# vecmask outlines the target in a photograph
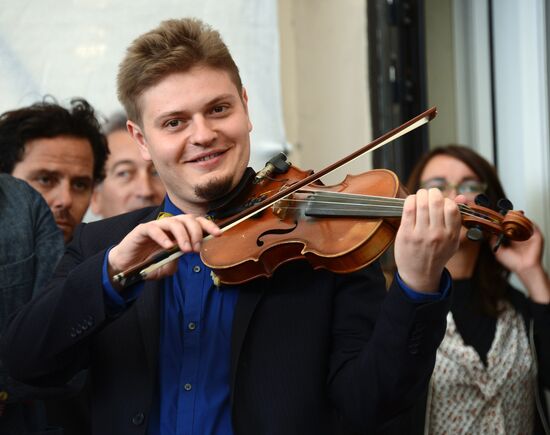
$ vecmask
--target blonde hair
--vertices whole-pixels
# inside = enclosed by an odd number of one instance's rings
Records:
[[[117,78],[118,98],[125,109],[129,119],[141,125],[141,109],[139,105],[139,99],[143,92],[157,84],[168,75],[177,72],[185,72],[196,66],[205,66],[226,71],[236,86],[240,94],[242,90],[242,84],[238,69],[227,47],[218,32],[198,19],[184,18],[163,21],[158,27],[140,36],[134,40],[127,50],[125,57],[120,65]]]

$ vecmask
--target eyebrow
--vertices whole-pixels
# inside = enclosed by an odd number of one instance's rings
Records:
[[[65,177],[65,174],[59,171],[55,171],[44,169],[37,169],[30,172],[30,177],[42,176],[46,175],[48,176],[52,176],[57,178],[61,178]],[[93,182],[93,177],[84,175],[78,175],[76,176],[69,176],[70,180],[86,181]]]
[[[188,114],[188,110],[175,110],[162,113],[155,118],[154,121],[155,124],[159,124],[165,119],[173,117],[183,117]],[[234,100],[238,98],[233,93],[226,93],[228,94],[223,94],[215,97],[211,100],[204,104],[204,107],[211,107],[225,100]]]
[[[224,100],[234,100],[236,99],[236,96],[234,94],[228,93],[230,94],[223,94],[214,98],[214,99],[209,102],[206,106],[212,106]],[[241,99],[239,98],[237,98],[237,99]]]
[[[37,169],[30,171],[30,176],[32,177],[48,175],[49,176],[60,177],[62,176],[61,172],[44,169]]]
[[[154,119],[154,124],[157,125],[161,125],[164,120],[175,117],[179,118],[184,117],[187,113],[186,111],[182,110],[175,110],[177,111],[172,111],[161,114]]]
[[[120,160],[114,163],[109,169],[109,171],[115,170],[118,166],[123,165],[130,165],[135,166],[136,164],[133,160],[127,159],[123,159],[125,160]]]

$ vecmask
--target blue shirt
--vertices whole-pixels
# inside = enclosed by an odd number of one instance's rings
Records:
[[[439,289],[437,293],[424,293],[418,292],[412,289],[406,285],[397,272],[395,274],[395,278],[399,286],[410,300],[416,303],[432,302],[443,299],[447,296],[449,291],[451,287],[452,279],[450,274],[447,269],[444,269],[439,285]]]
[[[213,285],[211,270],[202,263],[199,254],[191,253],[178,258],[178,271],[172,276],[165,278],[161,298],[160,327],[160,348],[158,365],[159,391],[154,399],[148,426],[149,435],[232,435],[230,396],[230,345],[234,310],[239,290],[232,286],[217,287]],[[113,289],[109,282],[104,264],[104,284],[110,307],[113,302],[122,308],[126,302],[135,298],[141,291],[143,284],[139,284],[128,289],[122,296]],[[174,215],[183,213],[166,197],[164,211]]]

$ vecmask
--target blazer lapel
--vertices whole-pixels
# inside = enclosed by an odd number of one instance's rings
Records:
[[[145,281],[142,294],[135,303],[141,334],[145,350],[147,363],[151,372],[155,373],[157,369],[160,334],[160,293],[163,289],[163,280]],[[158,214],[164,209],[164,201],[159,208],[155,209],[141,221],[137,224],[157,219]]]
[[[237,369],[243,344],[250,321],[257,306],[264,293],[267,284],[267,280],[254,280],[255,285],[250,284],[242,286],[240,291],[235,309],[232,331],[231,344],[231,403],[233,403]],[[261,281],[261,285],[256,284]]]
[[[157,281],[146,281],[144,287],[142,295],[135,303],[142,337],[146,355],[147,362],[150,370],[156,372],[158,361],[159,342],[160,334],[160,294],[163,290],[163,280]]]

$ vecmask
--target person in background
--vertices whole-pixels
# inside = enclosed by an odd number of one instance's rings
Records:
[[[140,153],[138,146],[128,132],[126,126],[127,119],[124,113],[117,113],[111,117],[103,129],[107,138],[109,153],[105,167],[105,177],[94,189],[91,201],[91,209],[94,214],[106,218],[145,207],[160,204],[165,196],[165,189],[152,162],[144,160]]]
[[[6,112],[0,115],[0,171],[24,180],[41,193],[51,209],[58,227],[62,230],[66,244],[72,237],[75,228],[81,221],[90,203],[93,187],[102,178],[104,165],[107,154],[107,144],[92,106],[85,99],[72,99],[71,108],[67,109],[54,102],[45,101],[15,110]]]
[[[129,117],[128,127],[144,158],[153,161],[168,192],[162,206],[143,209],[79,226],[44,295],[28,304],[12,320],[2,340],[2,354],[13,377],[24,380],[55,385],[71,378],[79,369],[91,368],[92,430],[96,435],[189,433],[195,435],[325,435],[374,432],[411,407],[426,388],[445,327],[451,280],[443,266],[457,248],[461,220],[456,201],[445,199],[438,189],[421,190],[405,199],[403,217],[396,238],[395,255],[399,273],[388,291],[378,262],[348,275],[313,269],[307,261],[293,261],[280,265],[270,278],[259,277],[238,286],[219,283],[200,256],[204,236],[224,237],[213,220],[225,211],[232,197],[252,188],[256,172],[249,167],[251,123],[247,95],[236,64],[218,32],[197,19],[168,20],[134,40],[118,70],[118,95]],[[145,281],[124,287],[112,277],[161,249],[177,248],[185,255],[148,275]],[[240,248],[227,244],[222,250]]]
[[[52,274],[54,269],[64,250],[63,235],[56,225],[50,210],[41,195],[26,183],[7,174],[0,174],[0,335],[2,334],[10,316],[32,298],[37,296]],[[46,391],[19,383],[8,376],[6,370],[0,360],[0,434],[7,435],[29,434],[44,431],[48,428],[43,402],[36,398],[48,396]],[[55,435],[63,433],[59,429],[55,431],[52,427],[48,434]]]
[[[504,243],[493,253],[494,238],[487,238],[479,243],[468,239],[464,228],[461,233],[459,250],[445,264],[453,279],[453,292],[445,337],[437,353],[436,363],[427,399],[418,414],[426,417],[423,427],[430,433],[472,433],[515,434],[550,433],[544,398],[543,389],[550,387],[550,280],[542,265],[543,236],[535,225],[534,234],[528,241]],[[493,208],[505,194],[494,168],[484,159],[471,149],[463,146],[451,145],[435,149],[420,160],[413,171],[407,186],[412,191],[418,188],[436,188],[451,199],[460,194],[472,202],[478,194],[485,194]],[[527,296],[510,285],[508,279],[510,272],[515,273],[527,290]]]
[[[76,227],[81,222],[90,203],[93,187],[103,178],[103,170],[108,151],[106,139],[102,132],[98,118],[93,108],[84,98],[71,99],[70,108],[63,107],[53,100],[45,100],[32,105],[3,113],[0,117],[0,172],[8,173],[27,182],[42,194],[53,214],[56,224],[62,232],[65,244],[71,240]],[[89,429],[89,419],[85,394],[80,392],[85,384],[86,374],[83,370],[66,385],[65,394],[44,402],[47,412],[49,422],[64,428],[66,435],[85,435]]]

